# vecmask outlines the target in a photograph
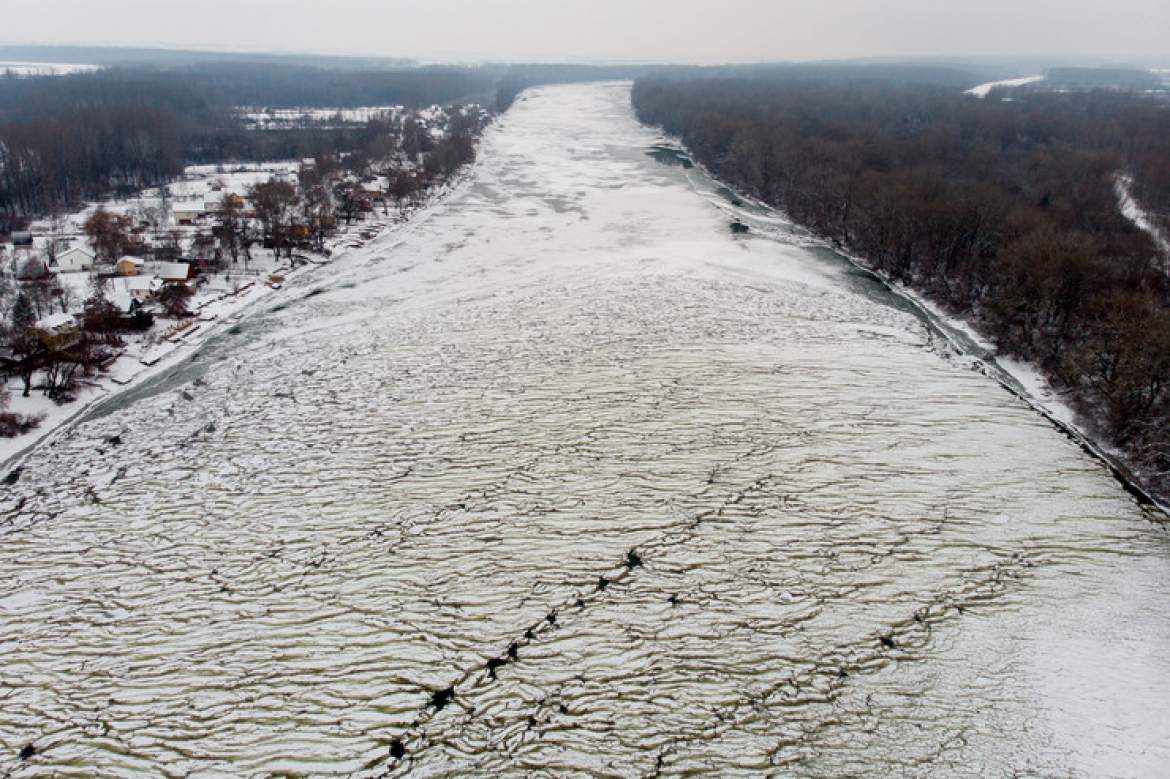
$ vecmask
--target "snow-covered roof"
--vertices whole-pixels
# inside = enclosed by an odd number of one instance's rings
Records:
[[[145,265],[145,260],[137,257],[131,256],[123,256],[119,261],[119,263],[124,262],[129,262],[135,265],[140,266]]]
[[[77,253],[84,255],[90,259],[94,259],[97,255],[95,253],[83,247],[76,246],[68,249],[58,254],[58,259]]]
[[[45,317],[37,322],[36,326],[41,329],[48,330],[54,330],[61,327],[75,324],[75,319],[71,314],[65,313],[57,313]]]
[[[154,284],[155,280],[146,276],[125,276],[110,279],[111,288],[117,292],[149,291],[154,288]]]
[[[190,275],[190,264],[183,262],[164,262],[159,264],[158,271],[158,275],[164,279],[179,279],[186,280]]]
[[[134,300],[132,296],[127,292],[115,292],[107,296],[108,300],[119,310],[124,313],[130,313],[133,306]]]

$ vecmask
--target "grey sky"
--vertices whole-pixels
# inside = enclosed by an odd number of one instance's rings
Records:
[[[1138,61],[1170,59],[1170,0],[181,0],[4,0],[2,42],[109,44],[470,59],[615,60],[715,62],[891,56],[952,55],[1067,56]]]

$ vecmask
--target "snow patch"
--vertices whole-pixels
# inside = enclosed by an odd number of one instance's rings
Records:
[[[979,85],[966,91],[965,94],[970,94],[980,98],[986,98],[995,88],[1014,88],[1023,86],[1041,81],[1045,79],[1045,75],[1035,75],[1024,77],[990,82]]]
[[[86,64],[63,63],[24,62],[18,61],[0,61],[0,75],[11,73],[20,77],[47,76],[56,76],[92,72],[99,70],[99,66]]]
[[[1132,195],[1133,178],[1126,175],[1121,175],[1115,178],[1115,188],[1122,214],[1140,229],[1148,233],[1156,245],[1163,254],[1170,255],[1170,239],[1165,234],[1154,222],[1149,214],[1141,206]]]

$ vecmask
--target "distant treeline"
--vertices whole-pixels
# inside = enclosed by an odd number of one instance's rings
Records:
[[[25,217],[48,214],[75,203],[104,197],[111,193],[124,193],[166,182],[182,172],[185,158],[181,122],[172,112],[139,105],[84,109],[49,118],[0,126],[0,235]]]
[[[82,108],[135,104],[173,111],[187,117],[198,118],[244,106],[276,108],[305,107],[342,107],[395,105],[418,106],[469,100],[491,95],[497,79],[491,72],[462,68],[416,68],[353,70],[250,63],[211,63],[177,68],[115,68],[56,77],[0,77],[0,124],[52,117]]]
[[[246,130],[236,111],[242,105],[270,107],[388,105],[422,106],[471,99],[491,102],[494,97],[495,75],[472,69],[428,68],[360,70],[249,63],[212,63],[180,68],[111,69],[65,76],[21,78],[0,76],[0,235],[29,218],[66,210],[78,203],[165,183],[181,173],[185,164],[317,157],[375,150],[378,141],[370,136],[388,129],[375,123],[365,127]]]
[[[1121,89],[1133,91],[1152,90],[1163,90],[1166,86],[1160,78],[1150,71],[1130,68],[1105,68],[1062,67],[1047,69],[1044,87],[1051,90],[1070,89],[1078,90],[1099,89]]]
[[[641,80],[634,87],[633,101],[639,117],[680,137],[698,160],[727,182],[780,208],[800,222],[864,257],[873,267],[978,323],[1004,352],[1038,363],[1071,397],[1109,443],[1123,449],[1155,488],[1170,495],[1170,259],[1120,212],[1116,188],[1119,174],[1134,177],[1133,192],[1149,210],[1170,214],[1170,107],[1164,102],[1122,92],[1022,93],[1012,101],[972,98],[950,87],[877,81],[823,81],[778,77],[747,79]]]
[[[820,62],[816,63],[777,63],[736,65],[716,67],[656,65],[625,65],[603,66],[575,65],[515,65],[507,67],[501,76],[497,94],[497,108],[502,111],[510,107],[517,96],[527,88],[547,84],[648,79],[675,81],[715,77],[754,81],[784,79],[797,79],[810,84],[867,84],[877,82],[889,84],[926,84],[951,86],[961,91],[987,81],[990,75],[952,66],[897,63]]]

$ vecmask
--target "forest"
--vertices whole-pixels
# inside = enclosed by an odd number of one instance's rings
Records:
[[[288,65],[215,62],[180,68],[117,68],[58,77],[0,77],[0,236],[32,218],[65,211],[82,202],[156,186],[176,178],[187,164],[305,158],[349,154],[377,154],[388,128],[377,122],[358,126],[259,130],[246,129],[239,115],[238,106],[286,107],[391,105],[426,106],[474,98],[488,102],[494,96],[495,75],[470,69],[436,68],[345,70]]]
[[[783,210],[795,220],[861,258],[888,278],[908,285],[952,313],[973,322],[1003,353],[1037,364],[1103,440],[1120,451],[1150,487],[1165,496],[1170,489],[1170,258],[1119,210],[1118,187],[1127,181],[1136,200],[1164,227],[1170,226],[1170,111],[1166,100],[1117,90],[1037,91],[980,100],[946,85],[892,80],[804,79],[788,74],[749,78],[639,79],[632,100],[639,118],[680,138],[698,161],[730,185]]]

